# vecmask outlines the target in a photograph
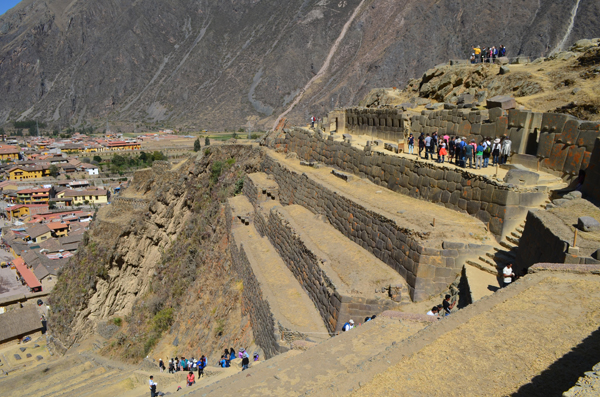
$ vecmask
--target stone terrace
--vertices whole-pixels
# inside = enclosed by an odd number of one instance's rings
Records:
[[[347,181],[333,175],[331,169],[302,166],[298,160],[287,159],[281,154],[269,152],[265,160],[265,169],[278,182],[281,203],[299,204],[319,215],[324,215],[330,224],[347,237],[370,252],[394,269],[407,281],[411,298],[415,301],[421,301],[446,290],[457,278],[466,259],[485,254],[492,249],[493,236],[487,231],[484,224],[467,215],[396,193],[358,178],[352,178]]]
[[[244,304],[243,310],[250,314],[255,339],[269,357],[281,351],[279,341],[281,336],[288,342],[296,338],[304,339],[308,336],[315,341],[328,337],[328,332],[317,310],[292,273],[283,262],[267,238],[260,236],[252,221],[253,206],[245,196],[238,196],[228,200],[232,218],[231,231],[234,262],[237,271],[242,274],[244,282],[243,300]]]

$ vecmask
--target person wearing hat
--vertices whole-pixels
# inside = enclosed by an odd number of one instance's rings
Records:
[[[350,330],[354,328],[354,322],[351,318],[347,323],[345,323],[342,330],[345,332]]]
[[[500,152],[501,146],[500,139],[496,138],[492,146],[492,155],[493,165],[497,165],[499,161]]]

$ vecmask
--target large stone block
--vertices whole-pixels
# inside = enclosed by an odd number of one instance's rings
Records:
[[[529,186],[536,185],[539,179],[539,174],[529,171],[517,169],[511,169],[506,175],[504,179],[504,183],[520,186]]]
[[[599,222],[595,219],[589,216],[585,216],[578,218],[578,229],[579,229],[586,232],[590,232],[598,230],[600,230],[600,222]]]
[[[566,122],[570,117],[564,114],[550,113],[544,113],[543,115],[541,128],[542,132],[545,132],[561,134],[563,130],[564,126]]]
[[[519,197],[518,193],[513,191],[507,190],[495,189],[493,196],[493,203],[497,204],[501,206],[510,205],[519,205]]]
[[[562,133],[556,137],[556,141],[568,145],[572,145],[576,144],[579,133],[579,128],[580,122],[579,120],[571,119],[566,122],[563,129]]]
[[[496,108],[498,107],[505,110],[512,109],[516,108],[516,102],[514,98],[509,96],[500,95],[487,99],[487,108]]]
[[[504,110],[498,107],[499,108],[493,108],[489,110],[489,120],[492,122],[499,120],[497,119],[504,115]]]
[[[587,170],[589,166],[592,152],[585,151],[584,154],[582,163],[580,167],[580,170]]]
[[[568,150],[567,157],[564,166],[563,171],[572,175],[577,175],[581,167],[583,160],[585,152],[585,147],[570,146]]]
[[[509,109],[508,112],[508,128],[528,128],[527,123],[528,119],[530,116],[531,112],[522,110],[514,109]]]
[[[563,144],[554,144],[550,157],[544,161],[544,165],[554,170],[561,171],[563,170],[566,159],[568,152],[568,148]]]
[[[501,116],[496,122],[495,137],[500,137],[507,133],[508,126],[508,118],[504,116]]]
[[[600,135],[599,131],[587,130],[580,130],[577,140],[577,145],[580,146],[585,147],[586,151],[593,152],[595,141]]]
[[[519,153],[521,154],[525,152],[525,146],[527,141],[526,132],[525,128],[510,128],[510,138],[512,142],[511,149],[511,153]]]
[[[540,136],[537,151],[537,156],[541,158],[546,158],[550,157],[555,140],[555,134],[551,133],[541,133]]]
[[[488,124],[482,124],[481,127],[480,135],[487,138],[488,137],[494,137],[496,132],[496,126],[493,122]]]

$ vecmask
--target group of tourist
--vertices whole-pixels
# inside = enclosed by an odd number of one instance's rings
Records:
[[[236,351],[232,348],[229,350],[225,349],[224,353],[221,357],[219,364],[222,368],[230,367],[230,362],[236,359]],[[250,361],[249,355],[243,347],[238,353],[242,366],[242,370],[248,369]],[[259,361],[259,355],[256,351],[253,355],[253,361],[255,362]]]
[[[470,60],[472,64],[479,63],[483,63],[487,62],[492,63],[495,58],[506,56],[506,49],[502,44],[497,48],[496,46],[488,47],[484,47],[482,50],[480,46],[473,46],[471,55]]]
[[[445,295],[445,297],[441,304],[432,307],[432,309],[426,315],[433,316],[442,317],[450,315],[452,310],[457,302],[451,302],[451,295]]]
[[[198,379],[204,375],[204,369],[207,365],[207,358],[203,354],[200,359],[194,359],[194,357],[188,360],[184,357],[177,357],[171,358],[168,362],[168,373],[173,374],[182,371],[189,371],[186,382],[188,387],[195,384],[196,378],[195,372],[197,372]],[[231,361],[236,360],[236,353],[235,349],[231,348],[229,349],[225,349],[218,364],[221,368],[227,368],[231,366]],[[249,356],[245,349],[241,348],[239,351],[238,355],[241,360],[242,370],[248,369],[250,361]],[[151,375],[150,380],[150,384],[151,396],[156,396],[156,384]],[[158,366],[161,373],[167,369],[162,359],[159,359]],[[259,361],[259,355],[256,351],[253,355],[253,361],[255,362]]]
[[[447,135],[439,137],[436,130],[432,135],[423,133],[418,137],[418,156],[427,160],[431,159],[435,160],[439,163],[444,163],[447,156],[449,162],[466,169],[468,163],[468,168],[475,168],[479,169],[488,167],[490,158],[492,158],[492,165],[501,164],[505,164],[511,153],[512,143],[506,135],[501,138],[482,138],[480,142],[476,143],[474,138],[469,143],[465,137],[451,137]],[[408,154],[415,154],[414,149],[415,139],[412,133],[407,139],[408,147]],[[438,156],[436,160],[434,154]],[[423,156],[423,150],[426,154]]]
[[[346,332],[354,328],[355,326],[355,324],[353,320],[351,319],[343,325],[342,330],[342,331]],[[364,323],[365,323],[375,319],[376,317],[376,315],[372,315],[374,316],[366,317],[365,316]],[[361,325],[360,322],[359,325]]]

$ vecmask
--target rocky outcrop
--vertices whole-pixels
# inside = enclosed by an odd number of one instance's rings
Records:
[[[243,170],[255,170],[260,153],[250,147],[229,146],[213,149],[212,153],[196,161],[188,160],[175,171],[143,170],[136,174],[130,186],[116,203],[100,210],[79,252],[64,269],[50,299],[53,310],[49,320],[50,333],[67,348],[95,331],[98,324],[117,317],[123,318],[123,329],[114,335],[112,347],[125,358],[134,359],[146,356],[152,348],[163,349],[173,341],[179,349],[196,355],[240,341],[249,329],[239,311],[239,291],[235,288],[236,278],[231,274],[224,212],[220,201],[233,192]],[[188,324],[189,318],[197,318],[193,325]],[[168,331],[160,343],[160,336]]]

